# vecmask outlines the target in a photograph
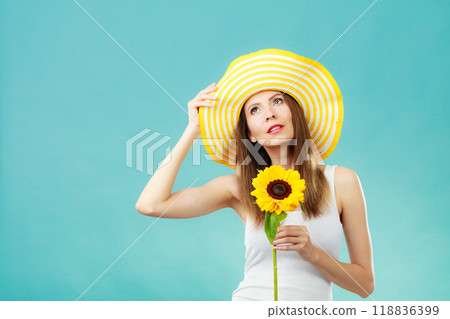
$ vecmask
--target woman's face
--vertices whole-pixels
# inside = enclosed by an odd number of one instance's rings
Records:
[[[269,90],[259,92],[251,96],[243,106],[249,131],[249,138],[253,143],[257,142],[262,145],[269,146],[279,145],[288,143],[294,136],[294,130],[292,120],[292,115],[289,107],[282,93],[278,91]]]

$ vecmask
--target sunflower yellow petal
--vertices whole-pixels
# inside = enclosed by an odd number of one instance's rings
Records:
[[[290,169],[286,171],[285,171],[283,175],[283,180],[288,181],[286,182],[290,183],[291,177],[290,177],[293,171]]]
[[[286,171],[281,165],[277,165],[277,168],[278,178],[282,179],[284,176],[286,172]]]

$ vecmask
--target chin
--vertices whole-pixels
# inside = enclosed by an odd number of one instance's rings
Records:
[[[294,138],[293,135],[285,134],[277,134],[273,136],[272,136],[268,134],[270,136],[267,136],[264,144],[261,145],[268,146],[274,146],[289,145],[292,139]]]

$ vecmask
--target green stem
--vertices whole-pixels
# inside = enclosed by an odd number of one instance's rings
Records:
[[[277,301],[278,299],[277,282],[277,268],[276,255],[276,251],[273,247],[273,259],[274,277],[274,301]]]

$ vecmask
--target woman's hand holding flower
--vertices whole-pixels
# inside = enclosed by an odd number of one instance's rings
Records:
[[[274,246],[274,250],[275,249],[282,251],[296,251],[300,257],[307,261],[311,261],[314,257],[314,252],[316,247],[311,243],[310,236],[306,226],[290,225],[280,226],[277,231],[277,234],[274,241],[273,240],[273,245],[286,244],[288,243],[292,245]]]

